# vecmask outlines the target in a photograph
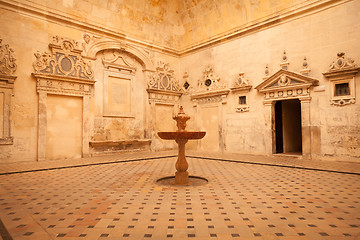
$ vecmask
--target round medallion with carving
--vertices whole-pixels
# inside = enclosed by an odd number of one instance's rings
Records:
[[[63,57],[65,58],[62,58],[60,62],[61,68],[64,71],[69,72],[72,68],[72,61],[67,57]]]

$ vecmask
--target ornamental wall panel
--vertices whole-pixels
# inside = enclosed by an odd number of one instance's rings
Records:
[[[94,76],[91,61],[84,59],[81,55],[82,51],[77,41],[59,36],[54,36],[49,46],[50,52],[46,52],[42,53],[38,52],[34,54],[36,59],[33,64],[34,70],[33,75],[37,82],[37,91],[39,95],[38,136],[38,160],[42,160],[49,159],[50,156],[46,156],[49,151],[50,146],[47,135],[51,133],[49,129],[48,122],[49,117],[48,112],[55,110],[48,107],[48,95],[57,95],[82,98],[82,115],[80,120],[81,128],[82,142],[78,143],[81,147],[81,151],[80,155],[83,157],[88,155],[89,151],[89,123],[90,119],[89,106],[89,99],[93,94]],[[66,158],[66,154],[59,156],[51,155],[51,159],[58,158]],[[67,157],[73,157],[73,153],[69,153]],[[67,98],[59,98],[62,99],[67,102]],[[67,121],[65,115],[63,121]],[[73,134],[69,132],[70,136]],[[54,141],[56,146],[56,141]]]

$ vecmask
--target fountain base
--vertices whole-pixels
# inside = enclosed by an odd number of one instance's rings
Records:
[[[157,184],[165,186],[197,186],[206,185],[208,182],[209,181],[205,178],[197,176],[188,176],[188,180],[186,184],[180,184],[176,183],[176,176],[169,176],[158,179],[156,182]]]
[[[175,184],[178,185],[185,185],[189,183],[189,175],[187,171],[183,172],[176,172],[175,175]]]

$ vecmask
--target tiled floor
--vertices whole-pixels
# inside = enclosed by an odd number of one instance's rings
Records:
[[[190,175],[205,177],[209,180],[208,184],[197,186],[166,186],[156,183],[157,179],[174,174],[175,157],[166,157],[159,155],[137,153],[137,158],[133,155],[105,159],[103,164],[98,161],[93,161],[95,165],[83,164],[88,166],[60,168],[59,162],[50,166],[54,170],[50,170],[0,175],[0,219],[12,239],[154,239],[158,240],[165,239],[285,239],[360,239],[360,175],[289,167],[243,163],[250,160],[234,162],[205,159],[198,155],[194,158],[188,157]],[[0,231],[5,240],[4,230],[0,227]],[[46,169],[46,164],[37,169]],[[8,169],[2,172],[12,172]]]

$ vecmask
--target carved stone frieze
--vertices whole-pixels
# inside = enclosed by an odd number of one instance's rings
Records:
[[[64,95],[77,96],[92,95],[92,88],[93,82],[77,81],[69,81],[69,79],[62,77],[49,77],[47,76],[34,74],[34,75],[37,79],[37,91],[39,92],[43,91],[52,94]]]
[[[3,45],[2,40],[0,37],[0,74],[5,75],[13,75],[16,70],[17,66],[15,62],[16,60],[15,56],[14,51],[8,44],[4,44]]]
[[[155,72],[149,73],[148,88],[147,90],[149,94],[149,101],[162,102],[171,101],[169,102],[174,102],[178,101],[183,92],[179,85],[179,81],[174,77],[174,71],[170,68],[168,63],[163,62],[159,62]]]

